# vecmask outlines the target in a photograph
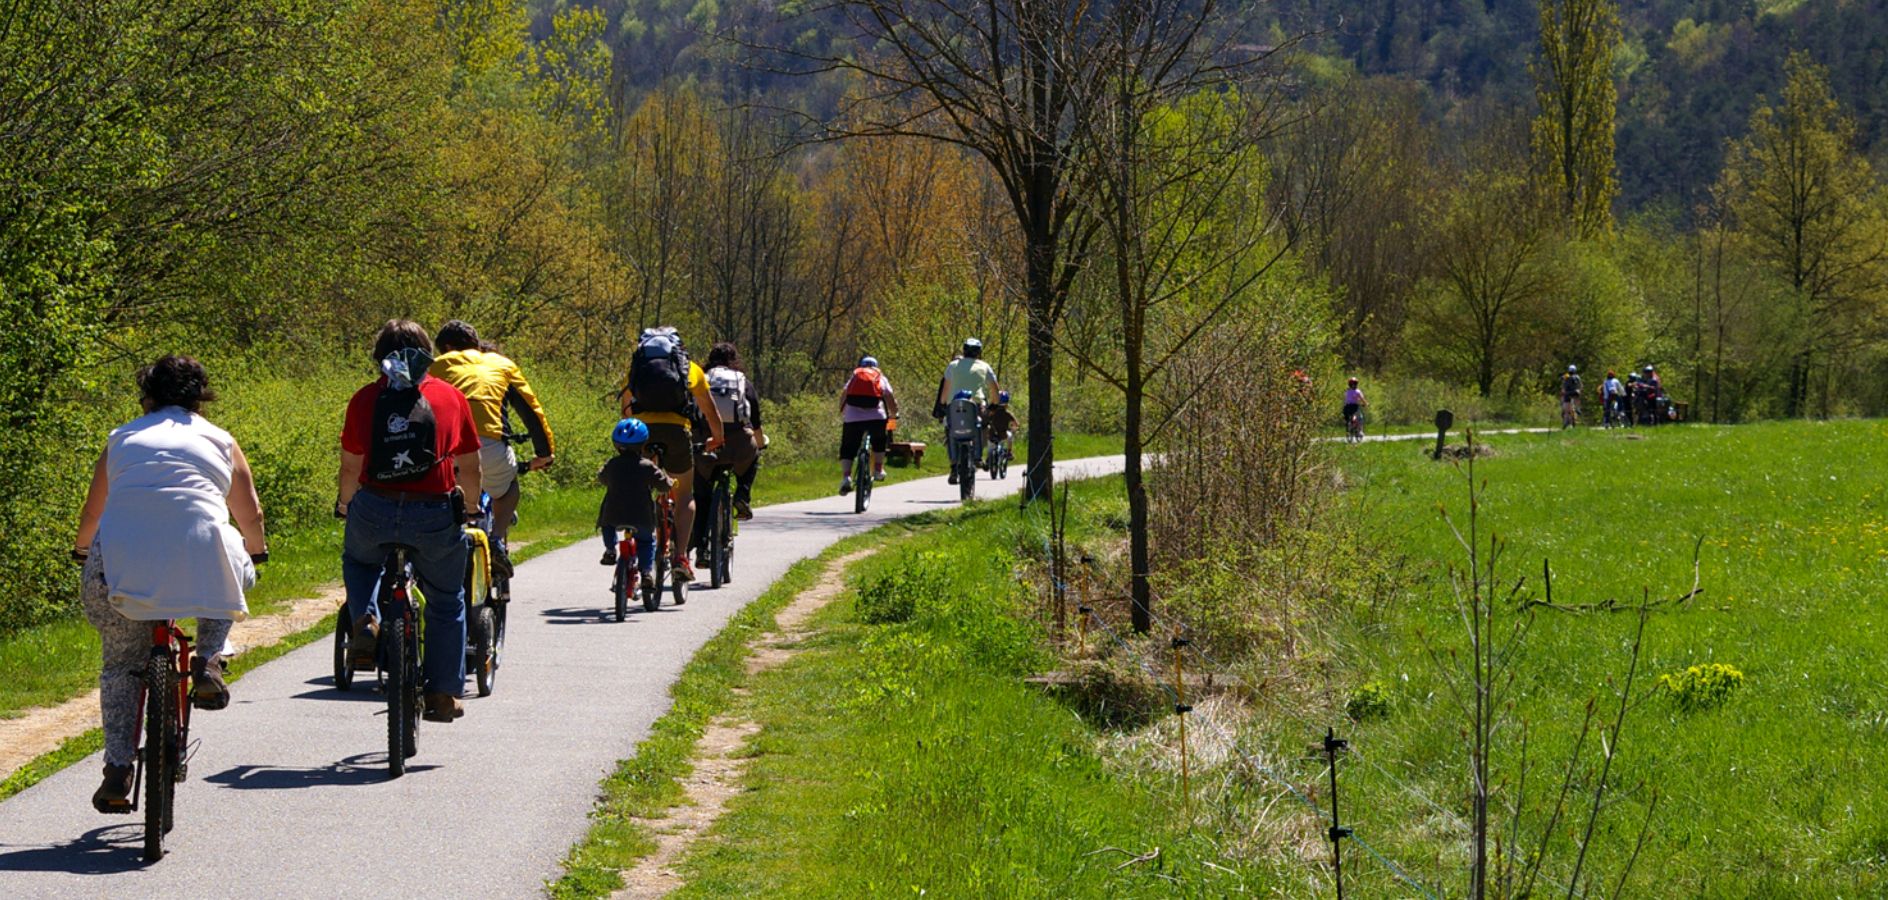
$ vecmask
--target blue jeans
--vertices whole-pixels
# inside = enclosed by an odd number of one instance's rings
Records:
[[[423,671],[427,691],[462,697],[464,693],[466,634],[464,579],[469,551],[463,529],[456,523],[451,501],[398,501],[362,490],[349,503],[341,563],[349,610],[355,622],[378,615],[374,599],[388,544],[400,543],[415,549],[409,556],[420,589],[426,597]]]
[[[637,538],[638,567],[643,572],[653,572],[656,548],[653,535],[639,529],[629,528],[631,535]],[[618,528],[603,526],[600,530],[605,549],[616,550],[620,539]]]

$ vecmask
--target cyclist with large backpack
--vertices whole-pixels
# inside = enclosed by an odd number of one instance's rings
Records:
[[[632,355],[628,376],[619,396],[622,416],[640,418],[648,427],[648,446],[662,449],[656,463],[675,480],[670,495],[673,502],[675,535],[691,534],[695,517],[694,488],[695,457],[690,430],[694,418],[705,419],[709,436],[703,453],[717,452],[725,440],[724,426],[703,369],[691,360],[676,329],[666,326],[644,330]],[[690,582],[695,577],[683,546],[674,547],[673,569]]]
[[[424,655],[425,719],[448,723],[463,714],[466,631],[464,580],[469,550],[460,521],[481,514],[477,489],[481,482],[480,442],[468,401],[457,388],[428,373],[434,347],[424,328],[410,320],[391,320],[382,327],[373,352],[383,376],[357,390],[348,404],[342,433],[337,514],[346,519],[342,564],[348,607],[355,628],[350,647],[357,661],[373,666],[379,633],[373,597],[389,545],[412,547],[409,558],[426,599]]]
[[[994,368],[981,359],[983,348],[982,342],[975,337],[964,340],[961,355],[948,365],[941,381],[933,412],[934,418],[942,422],[952,401],[960,391],[967,391],[980,409],[1001,391]],[[958,480],[954,457],[949,483],[956,484]],[[947,449],[953,445],[947,442]]]
[[[841,392],[842,436],[839,455],[842,478],[838,493],[843,496],[850,493],[853,488],[853,462],[866,438],[871,437],[872,472],[858,472],[859,479],[884,480],[889,418],[897,416],[898,406],[892,386],[880,369],[876,359],[868,355],[861,358]]]

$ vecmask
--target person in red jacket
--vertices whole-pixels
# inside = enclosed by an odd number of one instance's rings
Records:
[[[380,568],[391,544],[414,548],[410,558],[426,599],[424,645],[425,719],[447,723],[463,714],[466,631],[464,581],[468,551],[460,515],[478,513],[478,487],[481,482],[479,438],[466,397],[452,385],[428,374],[433,346],[426,330],[410,320],[391,320],[382,327],[373,354],[383,376],[359,389],[348,403],[342,435],[337,513],[346,519],[342,564],[348,607],[356,625],[352,645],[357,667],[372,668],[379,630],[372,601]]]

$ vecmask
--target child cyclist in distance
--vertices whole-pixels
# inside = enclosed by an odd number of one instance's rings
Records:
[[[1359,387],[1359,380],[1353,377],[1348,379],[1348,387],[1344,395],[1343,408],[1343,420],[1347,430],[1353,416],[1358,414],[1368,403]]]
[[[653,493],[668,490],[672,480],[656,463],[644,456],[648,433],[648,427],[637,418],[624,418],[613,427],[612,439],[618,453],[599,470],[597,479],[606,489],[596,521],[606,548],[600,564],[613,567],[618,561],[619,527],[631,527],[637,540],[638,567],[646,575],[654,570],[656,506]]]

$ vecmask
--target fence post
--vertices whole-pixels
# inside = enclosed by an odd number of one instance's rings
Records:
[[[1323,742],[1330,773],[1331,795],[1331,825],[1327,833],[1332,846],[1333,862],[1338,900],[1343,897],[1343,887],[1341,857],[1341,840],[1352,835],[1352,829],[1341,827],[1339,813],[1337,751],[1347,748],[1349,742],[1335,737],[1334,728],[1327,727],[1327,734]]]
[[[1176,701],[1175,712],[1178,717],[1182,783],[1183,807],[1189,830],[1192,824],[1191,809],[1190,774],[1187,741],[1187,724],[1186,715],[1193,710],[1186,702],[1183,667],[1183,650],[1189,643],[1188,639],[1176,633],[1170,642],[1173,656]]]
[[[1077,611],[1080,618],[1078,625],[1080,640],[1079,652],[1085,655],[1087,651],[1086,640],[1088,629],[1088,618],[1092,611],[1090,603],[1090,595],[1092,572],[1092,558],[1085,554],[1081,561],[1082,565],[1079,584],[1079,597]],[[1065,624],[1061,617],[1065,616],[1065,607],[1061,604],[1057,604],[1059,634],[1065,635]]]

